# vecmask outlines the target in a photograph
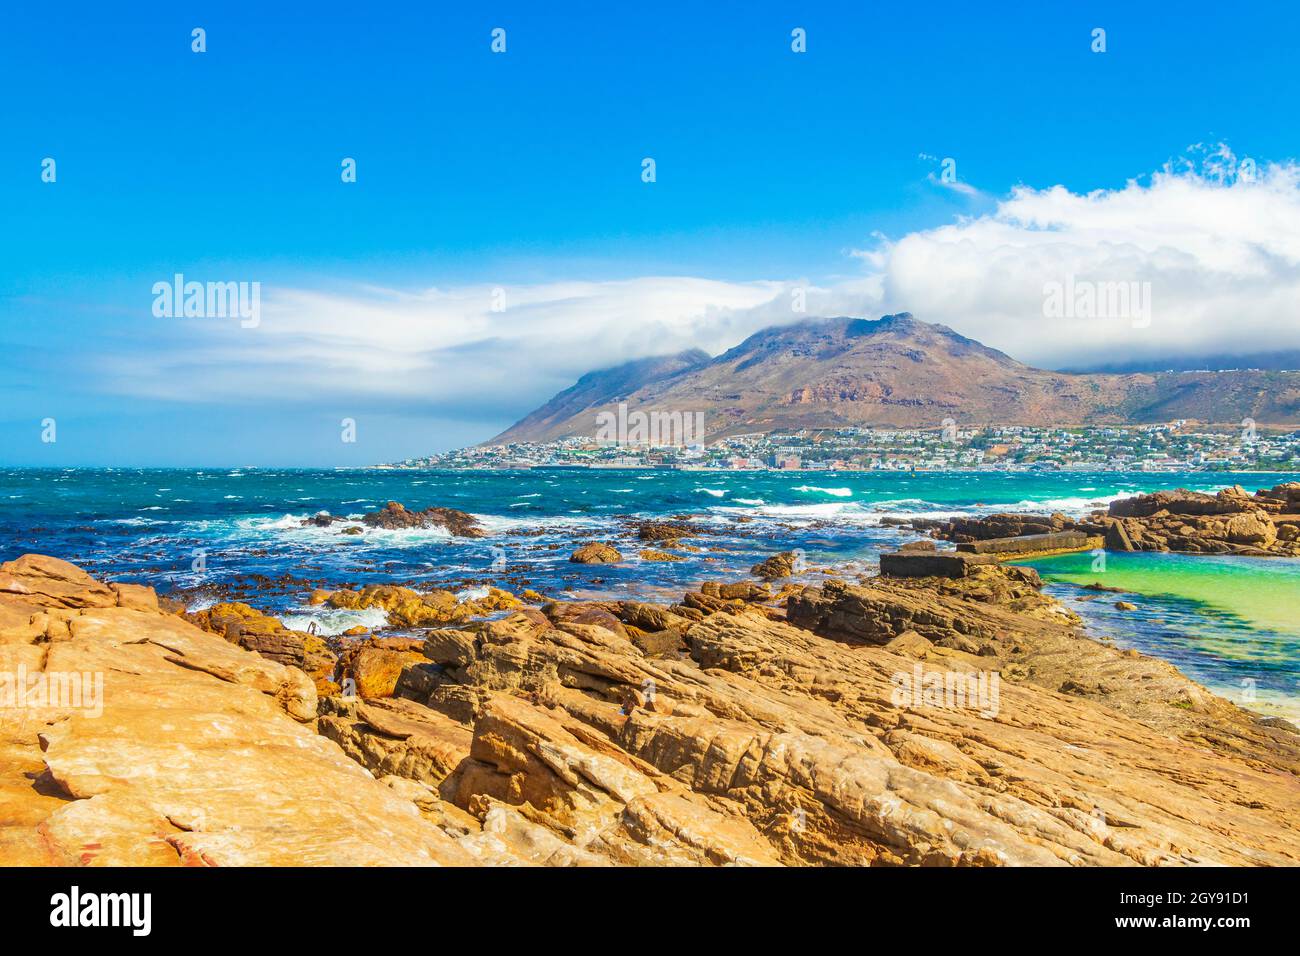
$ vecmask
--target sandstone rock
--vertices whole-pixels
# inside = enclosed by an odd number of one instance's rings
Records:
[[[711,581],[670,609],[636,602],[553,604],[427,634],[423,662],[403,669],[395,698],[321,700],[317,736],[283,710],[301,707],[313,689],[302,675],[294,698],[287,668],[166,615],[113,606],[40,608],[0,594],[0,608],[10,608],[0,663],[54,661],[118,676],[111,721],[72,716],[49,722],[44,756],[32,734],[7,725],[0,755],[29,772],[47,770],[56,794],[15,773],[0,781],[0,862],[151,862],[466,863],[529,865],[1296,865],[1300,860],[1296,789],[1300,736],[1210,694],[1165,663],[1097,643],[1020,569],[993,564],[958,578],[873,578],[860,585],[831,581],[788,594],[785,620]],[[656,656],[649,639],[671,628],[685,650]],[[910,692],[920,688],[964,691],[956,700]],[[373,646],[408,654],[411,644]]]
[[[373,638],[347,649],[341,661],[340,674],[345,687],[354,686],[356,694],[363,698],[383,698],[392,696],[400,675],[406,667],[424,663],[426,659],[423,650],[426,642],[417,638]]]
[[[696,525],[681,521],[674,522],[643,522],[638,525],[637,536],[640,540],[650,542],[667,542],[672,544],[685,537],[694,537],[704,533],[704,529]]]
[[[1095,512],[1091,518],[1074,522],[1062,515],[1052,515],[1045,523],[1054,534],[1087,535],[1077,546],[1080,550],[1103,546],[1114,551],[1175,551],[1191,553],[1300,556],[1300,530],[1283,532],[1289,525],[1287,511],[1293,490],[1288,484],[1250,494],[1237,485],[1212,495],[1180,489],[1112,501],[1106,512]],[[995,515],[978,518],[966,518],[944,523],[913,521],[913,528],[928,527],[938,536],[959,542],[958,547],[975,551],[1002,552],[1006,547],[993,540],[1010,527],[1028,528],[1037,522],[1014,521],[1012,515]]]
[[[3,644],[11,659],[20,651],[33,673],[102,675],[101,710],[83,706],[0,708],[0,754],[10,771],[0,778],[0,865],[465,865],[474,859],[443,831],[421,819],[413,805],[395,795],[311,728],[316,695],[303,673],[242,649],[173,615],[112,603],[113,591],[46,559],[12,561],[0,567],[0,581],[38,584],[0,593],[0,607],[30,615],[55,606],[67,625],[65,638],[46,646]]]
[[[490,587],[488,595],[482,598],[460,601],[449,591],[438,589],[427,592],[419,592],[406,587],[387,585],[369,585],[359,591],[343,589],[330,593],[324,602],[333,607],[352,609],[381,608],[387,612],[387,624],[396,627],[432,627],[461,622],[496,612],[522,606],[510,593]]]
[[[776,580],[790,576],[796,573],[797,555],[791,551],[776,554],[753,566],[749,572],[767,581]]]
[[[40,555],[28,554],[0,566],[0,597],[11,594],[22,604],[42,608],[112,607],[118,604],[117,594],[109,587],[96,581],[78,567],[62,560]]]
[[[333,524],[339,522],[348,520],[340,517],[333,516],[327,511],[322,511],[299,522],[302,526],[323,527],[327,528]]]
[[[687,560],[685,557],[654,549],[646,549],[639,552],[639,556],[643,561],[658,562],[675,562]]]
[[[648,657],[676,656],[686,648],[681,631],[673,628],[649,633],[639,632],[631,637],[632,643]]]
[[[108,586],[117,594],[117,606],[149,612],[161,612],[157,595],[153,588],[139,585],[124,583],[112,583]]]
[[[598,564],[617,563],[623,560],[621,553],[609,543],[588,543],[575,550],[570,556],[569,560],[574,563],[589,564]]]
[[[480,538],[487,536],[476,517],[451,508],[429,507],[421,511],[411,511],[399,502],[390,501],[382,510],[364,515],[362,521],[366,526],[394,530],[403,530],[415,528],[443,528],[458,537]]]
[[[333,690],[333,677],[337,664],[337,657],[322,637],[286,628],[279,619],[266,615],[244,603],[229,602],[214,605],[208,609],[183,615],[186,619],[207,631],[222,635],[226,640],[280,663],[299,668],[313,680],[320,692],[327,693]]]

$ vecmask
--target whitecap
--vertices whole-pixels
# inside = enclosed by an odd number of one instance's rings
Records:
[[[802,485],[791,489],[798,492],[816,492],[830,495],[838,497],[851,497],[853,493],[850,488],[844,487],[829,488],[816,486]]]
[[[308,631],[312,623],[316,624],[318,633],[325,636],[339,635],[354,627],[361,626],[373,630],[386,626],[388,622],[387,613],[383,608],[346,609],[329,607],[324,604],[297,608],[287,614],[280,615],[281,622],[289,629],[299,631]]]

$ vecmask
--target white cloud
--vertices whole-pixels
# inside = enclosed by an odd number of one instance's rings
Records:
[[[512,420],[588,371],[639,357],[698,347],[717,353],[765,326],[817,315],[865,315],[907,310],[1035,364],[1058,367],[1197,354],[1234,354],[1300,348],[1300,167],[1280,164],[1259,169],[1251,183],[1235,174],[1240,164],[1225,149],[1198,171],[1166,169],[1145,182],[1080,195],[1062,187],[1016,189],[991,212],[892,240],[877,236],[871,250],[853,253],[866,265],[861,274],[813,283],[797,278],[735,282],[686,277],[646,277],[615,281],[562,281],[504,288],[504,311],[493,311],[495,289],[487,284],[412,292],[362,286],[342,292],[263,288],[261,325],[242,330],[236,322],[210,319],[175,320],[152,350],[104,357],[102,367],[119,393],[183,401],[370,402]],[[1129,319],[1045,319],[1044,285],[1072,277],[1079,281],[1151,283],[1151,324],[1137,329]],[[793,312],[790,298],[795,288],[807,289],[807,312]]]
[[[411,401],[439,405],[519,407],[569,385],[582,373],[639,357],[698,347],[717,352],[764,325],[778,320],[786,284],[766,281],[739,283],[684,277],[648,277],[622,281],[560,282],[526,286],[472,286],[411,292],[369,287],[338,293],[291,289],[263,289],[261,319],[256,328],[242,329],[234,319],[175,319],[166,343],[145,358],[135,354],[104,360],[119,391],[148,397],[205,402],[276,399],[316,402],[331,398]]]
[[[1019,187],[991,213],[885,242],[858,254],[882,281],[882,309],[912,311],[919,318],[943,323],[1025,361],[1056,367],[1177,356],[1257,353],[1300,347],[1300,168],[1292,164],[1261,167],[1248,181],[1232,154],[1221,147],[1200,171],[1164,169],[1144,184],[1133,180],[1120,189],[1077,194],[1061,186],[1041,190]],[[1045,284],[1076,282],[1150,282],[1151,312],[1149,326],[1129,319],[1047,319],[1043,309]]]

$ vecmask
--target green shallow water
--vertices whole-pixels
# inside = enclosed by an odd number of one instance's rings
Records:
[[[1026,562],[1038,568],[1050,591],[1083,616],[1092,632],[1110,636],[1119,644],[1170,660],[1196,680],[1256,711],[1300,716],[1300,560],[1148,553],[1107,553],[1102,571],[1092,553],[1063,555]],[[1124,590],[1127,594],[1087,591],[1082,586],[1094,583]],[[1128,600],[1137,605],[1135,612],[1116,609],[1116,600]]]

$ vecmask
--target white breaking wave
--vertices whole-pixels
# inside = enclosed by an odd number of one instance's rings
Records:
[[[293,612],[279,616],[281,621],[289,629],[299,631],[308,631],[311,624],[316,623],[318,633],[324,636],[334,636],[342,634],[353,627],[360,626],[373,630],[387,626],[387,612],[381,608],[350,609],[334,608],[323,605],[317,605],[298,608]]]
[[[1081,513],[1100,508],[1107,508],[1111,502],[1138,496],[1138,492],[1125,492],[1091,497],[1082,496],[1037,500],[1026,499],[1011,505],[1005,506],[1004,511],[1056,511]]]
[[[541,523],[548,527],[571,529],[589,527],[602,524],[602,519],[591,516],[561,516],[555,515],[520,517],[502,515],[476,514],[474,516],[486,532],[491,536],[507,535],[518,530],[536,528]]]
[[[235,522],[236,528],[245,533],[268,534],[301,542],[318,544],[347,542],[392,547],[401,547],[445,541],[453,536],[446,528],[383,529],[363,526],[362,534],[342,535],[342,529],[348,526],[337,523],[325,527],[302,523],[310,514],[286,514],[278,518],[258,517],[239,519]]]
[[[770,518],[816,520],[854,516],[861,518],[866,516],[855,503],[821,503],[817,504],[787,505],[764,505],[756,507],[717,509],[717,510],[743,514],[758,514]]]
[[[851,497],[853,493],[851,489],[846,487],[829,488],[816,486],[802,485],[791,489],[798,492],[814,492],[831,495],[837,497]]]

